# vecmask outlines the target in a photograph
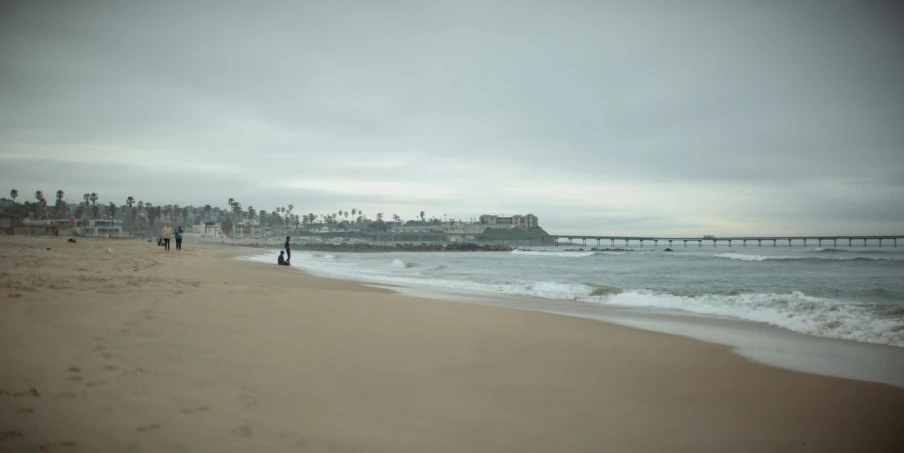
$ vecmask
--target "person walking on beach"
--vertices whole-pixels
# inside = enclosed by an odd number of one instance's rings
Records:
[[[278,265],[289,266],[291,265],[285,260],[284,253],[286,252],[281,251],[279,256],[278,259]]]
[[[166,252],[170,251],[170,242],[172,234],[172,229],[170,223],[166,223],[162,231],[163,240]]]
[[[285,245],[285,249],[287,257],[286,262],[287,264],[290,263],[291,258],[290,241],[290,237],[288,236],[287,235]]]
[[[183,238],[183,229],[178,223],[174,231],[176,246],[176,250],[180,253],[182,248],[181,246]]]

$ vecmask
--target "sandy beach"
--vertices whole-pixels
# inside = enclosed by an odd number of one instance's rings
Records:
[[[182,254],[144,242],[124,240],[78,240],[1,237],[0,246],[0,336],[4,345],[0,361],[0,451],[31,452],[328,452],[892,452],[904,446],[904,390],[886,385],[799,373],[753,363],[731,353],[726,347],[579,318],[416,298],[356,283],[305,275],[292,268],[232,259],[244,248],[198,244],[187,238]]]

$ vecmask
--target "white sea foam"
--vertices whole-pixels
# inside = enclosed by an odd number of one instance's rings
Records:
[[[777,256],[755,255],[736,253],[713,254],[714,257],[731,259],[735,260],[750,261],[783,260],[862,260],[885,261],[892,260],[888,258],[839,256]]]
[[[904,317],[900,314],[882,313],[882,307],[848,303],[836,300],[808,296],[801,292],[786,294],[749,293],[736,295],[710,294],[695,296],[678,296],[666,293],[643,290],[624,291],[616,287],[599,286],[551,281],[511,281],[503,283],[479,283],[474,281],[417,277],[419,274],[361,267],[357,264],[325,259],[312,254],[300,253],[293,261],[294,266],[319,274],[380,283],[388,283],[416,287],[427,287],[562,300],[571,300],[610,306],[656,308],[732,318],[765,323],[800,333],[904,347]],[[247,257],[252,261],[275,262],[275,254]],[[390,264],[392,268],[409,269],[412,264],[395,258]],[[745,256],[766,259],[775,257]]]
[[[416,266],[416,264],[407,262],[398,259],[394,259],[390,262],[392,267],[401,268],[411,268]]]
[[[801,333],[898,346],[904,346],[904,320],[899,316],[885,318],[878,315],[872,306],[848,304],[833,300],[808,296],[800,292],[781,294],[704,295],[693,297],[687,297],[643,291],[631,291],[598,300],[604,304],[634,307],[653,307],[734,318],[766,323]]]
[[[590,251],[543,251],[525,250],[515,249],[510,253],[516,255],[538,256],[557,257],[562,257],[577,258],[593,256],[596,252]]]

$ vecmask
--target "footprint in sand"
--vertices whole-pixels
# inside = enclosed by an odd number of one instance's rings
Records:
[[[210,411],[210,407],[206,406],[199,406],[201,407],[193,408],[186,408],[181,411],[183,414],[190,415],[202,412],[206,412]]]
[[[54,451],[49,445],[40,445],[38,451],[45,453],[48,453]],[[64,441],[59,444],[59,446],[66,447],[74,447],[77,445],[75,442],[69,441]]]
[[[238,398],[243,405],[245,409],[249,409],[254,407],[258,405],[258,401],[254,396],[248,395],[240,395]]]
[[[243,425],[231,430],[231,434],[241,437],[251,437],[253,433],[252,428],[246,425]]]
[[[4,396],[17,397],[27,396],[40,397],[40,393],[34,388],[30,388],[28,391],[14,392],[0,391],[0,396]]]
[[[108,365],[103,368],[105,370],[116,370],[117,368],[117,366],[113,365]]]
[[[98,381],[92,381],[85,384],[89,387],[94,387],[106,384],[106,381],[100,380]]]
[[[34,413],[34,410],[30,408],[18,408],[16,411],[17,414],[30,414]]]
[[[145,432],[157,430],[161,428],[162,427],[158,424],[154,423],[146,426],[144,425],[139,426],[136,430],[139,432]]]
[[[13,430],[9,430],[11,431],[6,431],[2,433],[2,439],[18,438],[23,437],[23,433],[19,431]]]

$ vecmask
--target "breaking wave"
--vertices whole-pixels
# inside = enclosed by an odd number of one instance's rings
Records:
[[[511,254],[516,255],[538,256],[557,257],[579,258],[593,256],[597,252],[589,251],[576,251],[572,252],[566,251],[544,251],[524,250],[516,249],[511,252]]]

